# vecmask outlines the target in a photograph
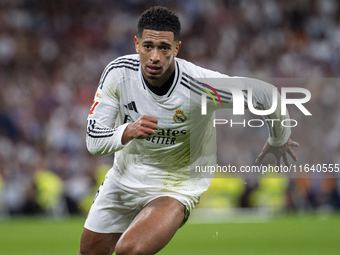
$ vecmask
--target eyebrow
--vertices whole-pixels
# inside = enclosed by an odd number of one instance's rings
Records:
[[[173,46],[169,43],[164,42],[160,42],[161,45],[163,45],[171,47]],[[152,41],[146,41],[142,42],[142,44],[154,44],[154,42]]]

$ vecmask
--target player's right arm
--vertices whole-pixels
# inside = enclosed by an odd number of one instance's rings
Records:
[[[120,80],[125,77],[116,69],[110,70],[109,68],[110,64],[105,69],[103,73],[89,114],[87,120],[87,132],[86,141],[87,147],[90,153],[96,156],[111,154],[124,148],[127,144],[122,144],[122,137],[125,130],[128,125],[127,123],[119,126],[115,126],[117,116],[120,110],[119,100],[120,98],[120,92],[118,87]]]
[[[120,110],[120,93],[119,86],[120,80],[124,80],[124,74],[120,73],[119,70],[110,68],[111,62],[104,71],[101,79],[89,114],[87,120],[88,123],[86,141],[87,147],[90,153],[96,156],[111,154],[124,148],[133,138],[140,139],[150,138],[152,134],[154,134],[158,121],[156,117],[145,115],[141,116],[134,122],[116,126],[114,125],[120,122],[116,120]]]
[[[121,138],[127,124],[115,127],[114,123],[116,118],[119,111],[119,103],[108,102],[111,101],[116,101],[114,100],[109,100],[107,94],[99,89],[98,89],[87,119],[87,128],[86,143],[88,151],[92,154],[96,156],[111,154],[125,147],[121,142]]]

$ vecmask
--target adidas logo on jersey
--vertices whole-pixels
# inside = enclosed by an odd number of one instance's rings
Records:
[[[133,101],[131,102],[126,105],[123,106],[129,110],[133,110],[137,113],[138,113],[137,108],[135,102],[136,101]]]

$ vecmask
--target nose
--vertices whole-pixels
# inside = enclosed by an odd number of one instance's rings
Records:
[[[156,48],[152,50],[150,57],[150,61],[154,63],[156,63],[160,60],[160,56],[157,48]]]

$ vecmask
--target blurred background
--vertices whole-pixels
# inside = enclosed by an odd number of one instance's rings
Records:
[[[340,163],[340,104],[338,99],[340,88],[337,79],[340,75],[340,2],[335,0],[239,0],[212,1],[186,0],[157,1],[117,0],[0,0],[0,218],[6,218],[16,215],[40,215],[59,216],[86,214],[103,177],[112,164],[113,156],[93,157],[85,147],[86,120],[102,71],[109,62],[122,55],[134,53],[134,38],[140,14],[151,6],[162,5],[177,13],[182,23],[181,41],[182,45],[178,56],[201,66],[230,75],[282,80],[289,79],[302,80],[302,85],[311,91],[312,99],[307,108],[314,116],[307,118],[291,111],[291,116],[299,121],[299,125],[293,129],[293,139],[298,141],[302,147],[295,150],[300,159],[299,163]],[[257,179],[215,178],[209,191],[203,195],[199,208],[264,208],[277,212],[306,212],[321,211],[334,212],[340,209],[339,176],[335,175],[330,178],[273,178]],[[218,156],[220,165],[252,165],[269,134],[265,127],[250,133],[248,129],[234,129],[223,127],[218,130]],[[222,111],[221,118],[228,114]]]

